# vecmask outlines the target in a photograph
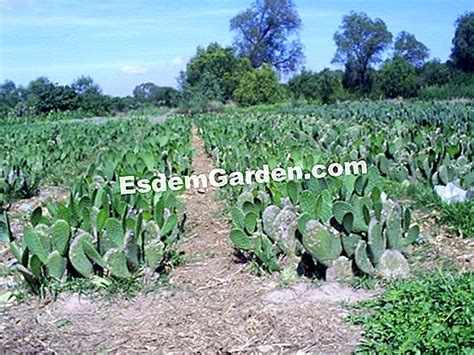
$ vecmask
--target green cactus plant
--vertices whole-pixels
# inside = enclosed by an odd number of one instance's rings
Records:
[[[48,276],[49,276],[59,281],[62,279],[65,274],[67,265],[67,258],[63,257],[58,250],[53,250],[55,251],[51,252],[45,262],[47,272]]]
[[[294,255],[296,250],[296,241],[295,234],[297,227],[297,216],[291,207],[287,206],[277,215],[274,221],[274,227],[276,231],[277,240],[276,241],[280,249],[289,255]]]
[[[380,258],[386,248],[386,241],[382,234],[382,230],[383,224],[373,217],[369,224],[368,231],[368,239],[367,243],[369,251],[369,255],[371,260],[374,265],[377,265]]]
[[[361,236],[356,234],[349,234],[349,235],[341,237],[342,246],[344,251],[348,257],[352,257],[354,254],[358,243],[361,238]]]
[[[69,248],[69,244],[71,235],[71,230],[69,224],[64,220],[58,219],[51,227],[51,236],[54,247],[56,248],[61,256],[66,256]]]
[[[88,278],[92,275],[93,271],[92,264],[84,251],[84,242],[90,242],[91,238],[90,234],[82,231],[77,234],[72,241],[69,250],[69,259],[72,265],[76,271],[84,277]]]
[[[306,225],[305,231],[303,235],[303,245],[313,258],[324,265],[329,266],[331,262],[341,255],[342,251],[341,237],[337,236],[326,227],[316,220],[309,220]]]
[[[104,259],[108,269],[111,275],[118,278],[126,279],[131,277],[131,274],[128,268],[127,263],[127,258],[124,252],[116,248],[112,248],[104,255]]]
[[[150,269],[154,270],[160,265],[164,258],[164,250],[165,246],[164,245],[161,241],[157,240],[154,240],[150,242],[145,246],[145,250],[144,252],[147,265]]]
[[[281,211],[282,210],[278,207],[274,205],[270,205],[265,209],[262,217],[263,225],[263,229],[266,234],[269,238],[275,242],[277,241],[277,231],[275,226],[274,223],[277,216]]]
[[[368,256],[367,249],[367,245],[365,241],[360,239],[355,250],[354,257],[355,262],[357,266],[360,270],[366,274],[370,275],[374,275],[375,273],[375,269],[370,260]]]
[[[253,249],[254,245],[253,246],[252,238],[245,233],[242,229],[237,228],[233,228],[230,233],[230,237],[235,246],[239,249],[248,251]]]

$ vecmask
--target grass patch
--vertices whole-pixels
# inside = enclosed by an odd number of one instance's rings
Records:
[[[381,296],[374,300],[361,302],[353,307],[359,309],[358,315],[353,315],[348,319],[353,323],[363,325],[365,337],[357,349],[357,352],[382,353],[471,353],[474,346],[473,326],[474,316],[474,273],[465,273],[457,276],[439,271],[437,274],[424,276],[408,282],[397,282],[391,285]]]

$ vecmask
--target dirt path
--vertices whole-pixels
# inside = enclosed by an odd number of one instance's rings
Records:
[[[100,301],[96,302],[74,296],[64,297],[56,302],[45,305],[34,304],[17,306],[1,311],[2,322],[0,328],[0,352],[54,351],[63,352],[87,352],[103,350],[115,352],[154,352],[159,351],[180,353],[199,352],[211,353],[258,352],[294,352],[298,351],[332,353],[350,353],[360,338],[360,329],[345,322],[346,311],[339,305],[342,300],[357,300],[369,297],[368,292],[356,292],[336,284],[327,283],[320,287],[301,281],[289,288],[281,288],[275,276],[257,277],[252,275],[249,264],[237,263],[228,235],[230,226],[221,216],[222,206],[216,199],[214,188],[203,191],[188,190],[184,195],[188,218],[185,239],[181,246],[189,262],[176,268],[171,274],[170,286],[149,294],[139,296],[131,300]],[[194,173],[205,173],[212,169],[212,162],[207,156],[195,128],[193,144],[196,154],[193,163]]]

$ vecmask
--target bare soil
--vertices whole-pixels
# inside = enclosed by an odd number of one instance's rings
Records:
[[[374,293],[361,290],[356,291],[338,284],[326,283],[319,287],[307,281],[299,281],[286,289],[281,287],[277,276],[253,276],[250,264],[239,262],[228,236],[230,225],[222,215],[223,206],[216,198],[214,188],[199,191],[189,190],[183,193],[187,216],[186,233],[180,247],[184,252],[188,261],[171,272],[169,285],[151,293],[140,295],[132,299],[96,300],[70,295],[63,295],[55,302],[39,302],[32,299],[28,303],[0,308],[0,352],[92,352],[101,351],[125,353],[140,352],[189,353],[256,353],[297,352],[350,353],[361,339],[361,329],[344,321],[348,311],[341,306],[341,301],[351,302],[372,297]],[[195,128],[193,146],[195,153],[193,168],[195,173],[206,173],[213,168]]]

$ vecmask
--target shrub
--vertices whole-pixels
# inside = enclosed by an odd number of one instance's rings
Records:
[[[415,68],[400,56],[396,56],[393,60],[386,62],[381,71],[378,77],[381,90],[385,96],[390,98],[403,97],[409,97],[416,96],[418,88],[418,79],[416,73]]]
[[[279,83],[276,75],[271,68],[265,67],[258,70],[254,70],[246,73],[242,78],[240,83],[234,94],[236,102],[244,106],[248,106],[260,104],[271,104],[283,101],[285,98],[285,90]]]
[[[472,273],[466,273],[459,276],[440,273],[436,275],[428,275],[416,280],[404,283],[400,282],[394,284],[381,296],[375,300],[364,302],[358,306],[367,311],[362,315],[354,316],[350,318],[353,322],[364,326],[365,337],[358,350],[370,353],[454,353],[458,354],[471,352],[473,347],[472,328],[472,320],[474,316],[474,278]]]

